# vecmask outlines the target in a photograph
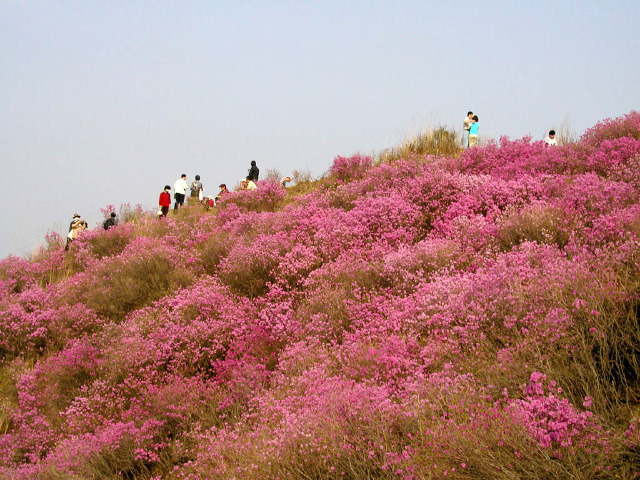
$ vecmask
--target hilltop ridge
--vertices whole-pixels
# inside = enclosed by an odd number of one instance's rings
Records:
[[[0,476],[4,478],[333,479],[632,478],[640,474],[640,276],[640,112],[598,123],[573,144],[551,148],[528,138],[495,142],[451,155],[412,155],[375,165],[368,156],[338,157],[323,180],[297,187],[299,196],[263,181],[258,190],[230,194],[213,214],[191,206],[161,220],[144,216],[109,230],[86,232],[65,252],[56,238],[29,261],[12,256],[0,261]]]

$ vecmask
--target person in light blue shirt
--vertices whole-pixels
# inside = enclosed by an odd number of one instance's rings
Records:
[[[477,115],[474,115],[472,119],[473,121],[470,126],[469,135],[469,147],[473,146],[477,146],[478,142],[478,132],[479,128],[478,117]]]

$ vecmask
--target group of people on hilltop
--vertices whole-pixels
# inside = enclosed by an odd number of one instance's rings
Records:
[[[462,147],[466,149],[473,146],[478,146],[479,117],[471,111],[469,111],[463,122]],[[550,130],[548,136],[544,139],[546,146],[558,146],[557,140],[555,137],[556,132],[554,130]]]
[[[174,211],[183,206],[188,192],[190,192],[191,203],[205,203],[208,207],[212,207],[229,191],[224,183],[219,185],[220,191],[215,197],[203,197],[204,188],[199,175],[195,175],[195,179],[189,186],[186,173],[182,175],[174,184]],[[463,122],[462,146],[464,149],[478,145],[479,117],[469,110]],[[258,189],[257,184],[259,177],[259,169],[255,161],[251,161],[247,177],[241,180],[239,189],[252,191]],[[170,184],[165,186],[159,197],[158,217],[166,217],[172,204]],[[79,214],[75,214],[69,228],[66,250],[71,242],[77,238],[79,232],[87,228],[86,222],[80,218]],[[118,224],[115,212],[112,212],[102,225],[105,230]],[[547,146],[558,146],[554,130],[550,130],[548,135],[544,140]],[[292,178],[285,176],[280,179],[280,185],[285,188]]]
[[[188,192],[190,192],[191,203],[205,203],[208,207],[212,207],[229,191],[224,183],[219,185],[220,191],[215,197],[211,196],[203,197],[204,188],[199,175],[195,175],[195,179],[189,186],[186,174],[182,174],[174,184],[174,211],[183,206]],[[462,147],[466,149],[478,145],[479,117],[469,110],[463,122]],[[259,169],[255,161],[251,161],[247,176],[240,183],[239,190],[247,190],[252,191],[258,189]],[[66,247],[67,250],[71,242],[77,238],[79,232],[87,228],[87,223],[75,213],[69,228]],[[172,204],[170,185],[165,185],[164,190],[160,193],[158,217],[166,217]],[[116,213],[112,212],[108,218],[103,222],[103,229],[108,229],[118,224]],[[550,130],[548,135],[544,140],[547,146],[558,146],[554,130]],[[280,185],[285,188],[292,179],[288,175],[280,179]]]
[[[212,207],[226,195],[229,191],[225,183],[219,185],[220,192],[215,196],[204,196],[204,188],[199,175],[195,175],[195,180],[189,185],[187,182],[187,174],[182,174],[180,178],[174,183],[174,211],[183,206],[188,192],[190,192],[190,204],[204,203],[208,207]],[[259,177],[259,169],[255,161],[251,161],[247,176],[240,181],[239,190],[256,190]],[[159,206],[158,217],[166,217],[172,204],[171,195],[171,185],[166,185],[160,194],[159,199]],[[286,187],[287,183],[291,182],[291,177],[286,176],[280,179],[280,185]]]
[[[187,175],[183,173],[174,184],[174,194],[173,198],[174,211],[184,205],[188,193],[190,193],[190,204],[204,203],[208,207],[212,207],[230,191],[224,183],[219,185],[220,191],[215,197],[211,196],[205,197],[200,175],[195,175],[195,179],[191,184],[187,184]],[[66,242],[65,250],[69,250],[69,245],[78,237],[79,233],[89,227],[77,212],[70,224]],[[254,190],[258,188],[259,170],[255,161],[251,161],[250,168],[246,177],[240,181],[239,190]],[[171,185],[166,185],[159,196],[159,206],[158,217],[166,217],[172,204]],[[105,230],[118,225],[118,220],[115,212],[111,212],[109,216],[102,225]],[[280,185],[285,188],[292,178],[285,176],[280,179]]]
[[[259,178],[259,169],[257,166],[255,161],[251,161],[250,168],[248,174],[245,178],[240,181],[240,185],[239,190],[247,190],[252,191],[257,189],[257,182]]]

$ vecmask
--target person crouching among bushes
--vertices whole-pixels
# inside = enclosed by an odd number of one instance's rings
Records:
[[[247,177],[246,180],[246,190],[252,191],[257,189],[257,186],[255,182],[249,177]]]
[[[229,191],[225,183],[219,185],[220,191],[216,197],[215,198],[215,202],[219,202],[222,199],[223,195],[227,194]]]
[[[290,176],[285,176],[280,179],[280,185],[284,188],[286,188],[288,183],[290,183],[292,180]]]
[[[107,230],[111,227],[117,226],[118,225],[118,221],[116,217],[116,213],[115,212],[111,212],[110,217],[106,219],[103,223],[103,227],[106,231]]]

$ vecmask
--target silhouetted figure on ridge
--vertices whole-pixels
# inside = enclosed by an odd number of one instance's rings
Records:
[[[252,180],[253,182],[257,182],[259,178],[259,170],[256,164],[256,161],[251,161],[251,165],[247,178],[248,179]]]

